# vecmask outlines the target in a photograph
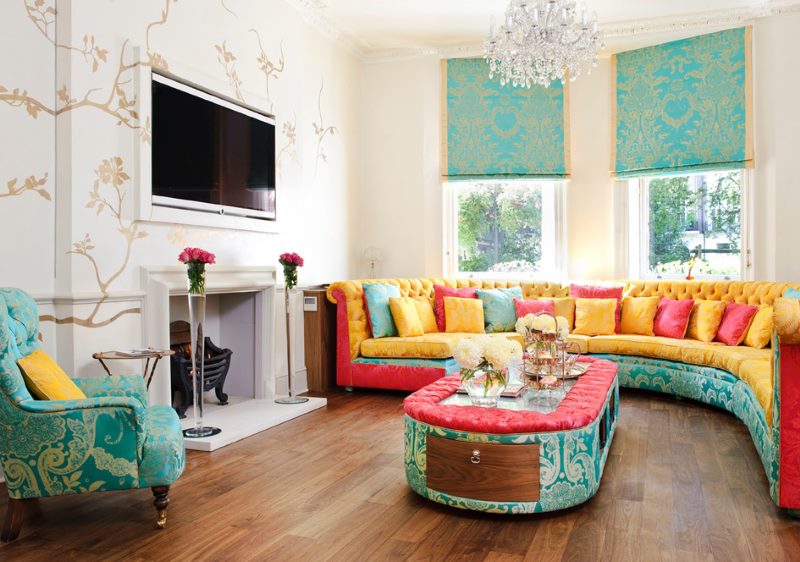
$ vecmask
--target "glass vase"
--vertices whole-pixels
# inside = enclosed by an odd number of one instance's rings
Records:
[[[189,316],[191,339],[191,352],[193,403],[193,413],[194,427],[184,430],[184,436],[188,438],[197,438],[210,436],[222,432],[219,428],[205,426],[203,418],[204,394],[204,373],[205,341],[204,330],[206,306],[205,283],[205,264],[199,263],[188,263],[187,267],[188,271],[188,294]]]
[[[478,369],[473,370],[467,369],[462,369],[461,374],[462,383],[473,405],[484,407],[496,407],[500,397],[505,390],[507,385],[507,372],[498,370]]]

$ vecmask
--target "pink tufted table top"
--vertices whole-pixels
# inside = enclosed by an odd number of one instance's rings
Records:
[[[500,408],[486,408],[475,406],[447,405],[439,403],[454,393],[460,385],[460,378],[458,374],[445,377],[413,393],[404,400],[404,411],[408,416],[430,425],[461,431],[497,434],[516,434],[560,431],[577,429],[590,424],[597,418],[604,405],[609,391],[617,376],[617,365],[610,361],[583,356],[580,361],[591,362],[590,366],[567,393],[554,412],[546,413],[531,411],[518,411]]]

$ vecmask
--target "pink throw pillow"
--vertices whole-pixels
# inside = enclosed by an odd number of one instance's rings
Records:
[[[514,299],[514,304],[517,318],[521,318],[529,314],[533,314],[546,313],[555,316],[554,302],[547,300],[534,300],[528,299],[522,300],[518,299]]]
[[[437,326],[440,332],[445,332],[446,328],[444,302],[444,297],[471,298],[477,298],[477,294],[476,289],[472,287],[460,288],[455,288],[439,285],[434,285],[434,309]]]
[[[677,339],[684,339],[689,320],[694,304],[692,299],[679,300],[662,298],[659,304],[654,321],[653,331],[656,336],[667,337]]]
[[[730,302],[726,306],[715,340],[730,346],[738,346],[744,338],[747,331],[754,316],[758,310],[758,306]]]
[[[617,299],[617,304],[615,316],[615,333],[621,333],[621,303],[623,292],[623,287],[609,287],[582,285],[571,284],[570,289],[569,296],[575,298]]]

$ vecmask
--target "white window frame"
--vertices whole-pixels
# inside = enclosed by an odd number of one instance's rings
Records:
[[[647,253],[643,250],[649,247],[648,230],[642,222],[649,212],[648,192],[645,188],[647,181],[661,176],[635,178],[616,182],[616,191],[619,195],[615,202],[615,215],[618,223],[616,247],[618,258],[616,266],[618,276],[634,279],[684,279],[682,274],[659,274],[650,272],[647,262]],[[753,245],[754,198],[753,169],[740,169],[742,175],[740,277],[706,275],[698,274],[694,277],[699,280],[737,280],[748,281],[754,279],[754,272],[752,251]]]
[[[543,279],[554,281],[565,279],[567,259],[566,250],[567,246],[565,181],[551,180],[486,180],[481,183],[509,183],[513,181],[522,181],[545,184],[542,191],[542,264],[552,264],[549,268],[531,272],[461,272],[458,268],[458,218],[457,195],[458,187],[466,182],[443,182],[443,244],[443,269],[446,276],[516,281],[520,280]],[[553,213],[543,212],[546,207],[553,208]]]

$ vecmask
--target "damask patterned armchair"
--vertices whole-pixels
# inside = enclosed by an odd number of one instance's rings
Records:
[[[38,349],[38,311],[32,297],[20,289],[0,289],[0,465],[5,476],[9,499],[7,514],[0,539],[10,541],[19,535],[24,515],[25,504],[34,498],[80,493],[151,487],[155,497],[154,504],[158,513],[157,526],[162,529],[166,523],[169,487],[182,474],[185,463],[185,452],[178,417],[170,406],[148,406],[146,388],[142,377],[111,377],[75,379],[87,399],[59,401],[34,399],[26,387],[16,361]]]

